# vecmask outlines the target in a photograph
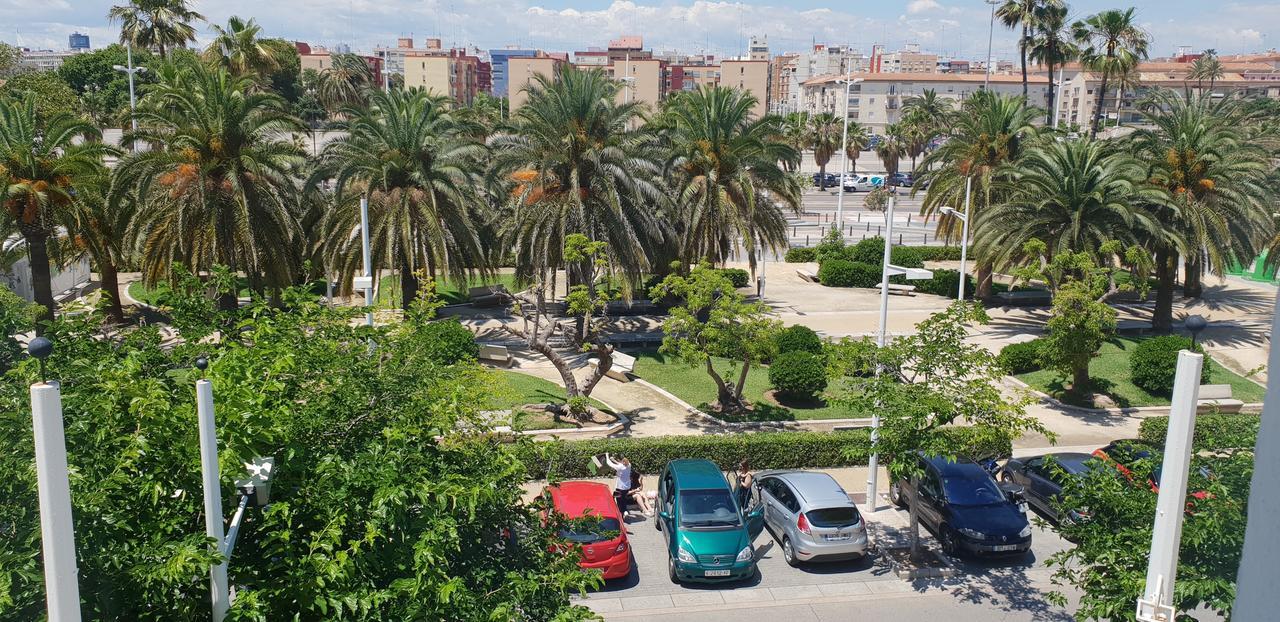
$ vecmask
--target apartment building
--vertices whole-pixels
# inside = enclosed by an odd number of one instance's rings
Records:
[[[769,60],[727,60],[722,62],[720,66],[719,85],[747,92],[753,95],[757,101],[752,110],[752,116],[757,119],[767,115],[769,108]]]
[[[507,97],[509,92],[508,75],[509,60],[513,58],[530,58],[538,56],[538,50],[532,49],[523,49],[506,48],[502,49],[490,49],[488,53],[491,67],[491,80],[492,84],[491,91],[496,97]]]
[[[603,67],[609,76],[623,83],[617,94],[617,101],[621,103],[632,102],[640,102],[646,104],[652,109],[657,109],[666,94],[664,78],[666,67],[662,61],[649,58],[638,60],[625,60]]]
[[[405,60],[409,57],[429,56],[442,54],[441,40],[437,38],[426,39],[423,48],[415,48],[413,37],[402,37],[397,39],[396,47],[387,47],[379,46],[374,48],[374,56],[383,59],[385,71],[391,75],[405,76]]]
[[[785,99],[773,99],[775,112],[783,113],[803,110],[804,83],[819,76],[871,71],[869,57],[848,46],[830,46],[816,43],[810,51],[797,54],[783,66],[775,66],[775,72],[780,74],[776,79],[786,81],[786,86],[777,90],[785,92]]]
[[[467,54],[465,50],[453,49],[446,53],[440,52],[428,54],[422,53],[403,57],[404,84],[406,88],[419,87],[435,93],[448,96],[463,105],[470,105],[479,91],[479,67],[481,62],[477,57]]]
[[[85,49],[73,49],[64,51],[42,50],[34,50],[27,48],[21,48],[18,64],[23,70],[42,71],[53,71],[59,69],[66,59],[89,50]]]
[[[756,61],[768,61],[770,57],[767,40],[767,36],[752,36],[748,47],[747,56],[747,60]]]
[[[349,52],[338,52],[336,47],[332,52],[323,46],[312,46],[304,42],[293,42],[300,56],[301,64],[301,70],[313,70],[320,73],[333,66],[332,55]],[[362,56],[373,75],[373,83],[377,85],[383,84],[384,59],[374,56]]]
[[[935,54],[920,52],[918,44],[909,44],[902,50],[884,53],[880,46],[874,46],[869,71],[887,73],[910,73],[927,74],[938,73],[939,57]]]
[[[507,84],[507,90],[506,95],[509,100],[509,110],[513,113],[528,101],[527,87],[534,82],[536,76],[555,77],[566,62],[563,58],[543,54],[535,57],[507,57],[506,62],[506,74],[503,78]]]
[[[1139,103],[1155,89],[1165,88],[1181,92],[1208,93],[1215,97],[1252,97],[1259,96],[1280,99],[1280,71],[1261,64],[1251,66],[1232,63],[1233,70],[1212,81],[1201,81],[1188,78],[1190,63],[1164,62],[1141,63],[1136,71],[1137,86],[1122,90],[1110,82],[1105,93],[1101,92],[1101,75],[1078,70],[1063,82],[1056,107],[1058,123],[1062,126],[1078,125],[1082,128],[1088,127],[1097,110],[1098,98],[1102,97],[1103,119],[1110,122],[1131,124],[1141,122]]]
[[[984,87],[984,75],[939,73],[919,74],[861,72],[852,74],[851,78],[863,80],[849,88],[848,115],[876,133],[883,133],[885,126],[901,121],[903,103],[910,97],[922,95],[925,90],[933,90],[941,97],[959,102],[985,88],[1001,94],[1022,96],[1021,76],[1005,75],[991,75],[989,86]],[[837,82],[847,76],[837,74],[817,77],[803,83],[802,109],[811,113],[829,112],[838,116],[844,113],[845,85]],[[1047,101],[1048,79],[1042,76],[1031,76],[1029,80],[1029,96],[1034,105],[1043,105]]]

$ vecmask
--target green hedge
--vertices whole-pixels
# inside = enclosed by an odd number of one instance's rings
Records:
[[[1203,353],[1203,349],[1197,344],[1193,346],[1191,339],[1176,335],[1165,335],[1142,340],[1135,348],[1129,360],[1132,381],[1135,385],[1155,395],[1171,396],[1176,370],[1178,353],[1184,349]],[[1200,384],[1207,384],[1210,380],[1210,365],[1203,365]]]
[[[942,296],[955,299],[958,295],[959,279],[959,274],[958,270],[938,269],[933,271],[933,279],[910,281],[910,284],[915,285],[919,292]],[[966,286],[965,291],[966,299],[972,299],[975,288],[975,281],[971,275],[966,275]]]
[[[793,247],[787,250],[784,260],[788,263],[808,263],[816,261],[816,253],[814,248],[810,247]]]
[[[749,274],[745,269],[735,268],[726,268],[721,271],[730,281],[735,288],[740,288],[747,287],[749,283]]]
[[[780,355],[773,360],[768,370],[768,378],[774,389],[782,395],[797,398],[811,398],[827,388],[827,376],[825,363],[822,357],[807,351],[793,351]]]
[[[1260,420],[1260,416],[1245,414],[1201,414],[1196,416],[1196,424],[1193,445],[1194,451],[1212,451],[1238,449],[1252,449],[1256,444]],[[1169,421],[1168,415],[1145,418],[1140,424],[1139,438],[1160,445],[1164,445]]]
[[[1041,362],[1040,349],[1044,338],[1037,338],[1029,341],[1010,344],[1003,347],[997,357],[997,361],[1006,373],[1014,375],[1036,371],[1044,368]]]
[[[895,246],[895,248],[907,248],[918,257],[920,261],[959,261],[961,252],[959,246]],[[785,255],[785,261],[789,263],[805,263],[817,261],[815,247],[791,247]],[[878,245],[872,249],[876,255],[874,263],[878,263],[882,260],[883,247]],[[852,249],[858,246],[854,245],[846,248]]]
[[[658,473],[669,461],[684,458],[706,458],[728,471],[744,458],[749,458],[753,470],[864,466],[870,453],[869,429],[839,432],[767,432],[731,434],[599,439],[545,443],[528,442],[515,445],[514,450],[525,465],[531,478],[545,479],[550,471],[559,478],[591,477],[588,465],[591,456],[607,452],[630,459],[633,466],[643,473]],[[943,433],[953,437],[953,444],[962,448],[959,453],[965,456],[1008,455],[1011,451],[1011,443],[978,434],[969,428],[948,428]]]
[[[815,331],[806,326],[795,324],[787,327],[778,332],[774,338],[775,346],[779,355],[794,352],[806,352],[817,355],[822,355],[824,351],[824,345],[822,340]]]
[[[961,257],[961,250],[959,246],[909,246],[925,261],[958,261]]]
[[[868,288],[876,286],[880,281],[882,271],[879,266],[839,259],[831,259],[822,263],[819,268],[818,277],[821,284],[830,287],[857,287]]]

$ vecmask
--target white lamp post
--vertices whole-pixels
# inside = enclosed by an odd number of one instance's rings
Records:
[[[882,349],[886,344],[887,316],[888,306],[889,276],[904,275],[908,280],[929,279],[933,277],[933,273],[928,270],[895,266],[890,263],[891,258],[893,217],[895,197],[891,194],[886,212],[886,224],[882,265],[881,293],[877,339],[877,347]],[[869,471],[867,500],[868,508],[874,512],[879,504],[876,496],[878,473],[878,458],[876,446],[880,424],[878,404],[873,413],[871,433],[872,452],[868,464]],[[883,365],[877,361],[876,372],[877,378],[883,371]]]
[[[216,422],[211,381],[202,378],[196,382],[197,409],[206,530],[206,535],[218,543],[224,542],[223,512],[219,478],[220,473],[216,432]],[[210,566],[211,607],[213,622],[220,622],[226,617],[230,604],[230,596],[226,561]],[[196,366],[202,373],[208,368],[208,360],[202,357],[196,360]]]
[[[958,300],[963,301],[965,294],[966,268],[967,252],[967,244],[969,225],[971,178],[966,177],[966,184],[964,215],[960,214],[950,207],[942,207],[940,211],[945,214],[948,214],[962,221],[962,230],[961,253],[959,272],[959,277]]]
[[[843,220],[843,201],[845,176],[848,166],[847,144],[848,140],[849,101],[852,85],[864,81],[860,78],[854,79],[847,77],[836,81],[845,85],[844,108],[844,117],[842,137],[842,171],[839,182],[836,221],[837,230],[842,230]]]
[[[374,286],[371,268],[371,250],[369,226],[368,203],[367,195],[360,198],[361,222],[362,250],[363,267],[362,276],[353,279],[353,289],[364,291],[367,310],[366,315],[366,325],[372,327],[374,324],[373,315],[374,295]]]
[[[127,66],[113,65],[114,70],[126,73],[128,78],[131,114],[131,127],[133,131],[137,132],[136,109],[136,100],[134,78],[136,73],[146,73],[146,67],[134,67],[132,61],[131,46],[126,44],[127,58]]]
[[[985,71],[984,74],[984,90],[989,89],[989,82],[992,71],[992,46],[994,27],[994,21],[996,5],[999,4],[999,0],[985,0],[991,7],[991,15],[989,29],[989,37]]]

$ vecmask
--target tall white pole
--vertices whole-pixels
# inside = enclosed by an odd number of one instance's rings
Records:
[[[81,620],[73,521],[69,487],[67,459],[60,393],[57,384],[42,382],[30,386],[42,541],[48,622],[77,622]]]
[[[989,82],[992,71],[992,43],[993,39],[995,11],[997,0],[985,0],[991,7],[991,13],[989,29],[989,37],[984,79],[984,89],[989,89]]]
[[[967,247],[970,213],[971,183],[971,177],[966,177],[964,216],[962,220],[962,233],[961,254],[959,272],[959,279],[958,300],[963,302],[965,294]]]
[[[131,127],[134,132],[137,132],[136,109],[136,100],[134,80],[135,69],[132,62],[131,45],[126,44],[127,60],[127,68],[129,92],[130,97],[131,123]]]
[[[1137,619],[1141,621],[1172,620],[1172,616],[1162,619],[1161,614],[1172,613],[1174,585],[1176,578],[1183,519],[1186,509],[1187,483],[1191,457],[1199,387],[1204,355],[1184,350],[1179,352],[1160,479],[1151,548],[1144,592],[1137,604]]]
[[[224,539],[223,512],[219,472],[219,465],[212,386],[210,381],[202,379],[196,382],[197,407],[202,475],[203,479],[206,535],[214,540],[220,549]],[[211,566],[210,579],[212,618],[214,622],[221,622],[226,616],[229,606],[229,587],[225,561]]]
[[[368,310],[366,314],[366,324],[372,328],[374,322],[373,308],[374,302],[374,289],[372,285],[371,254],[368,208],[368,196],[362,196],[360,202],[363,263],[363,275],[369,280],[365,289],[365,303]]]
[[[843,238],[843,210],[844,180],[848,167],[848,157],[847,152],[848,142],[848,131],[849,101],[852,81],[850,73],[845,76],[844,114],[841,151],[842,155],[842,163],[841,174],[838,181],[838,195],[836,221],[836,227]]]
[[[886,345],[886,336],[888,301],[888,269],[891,259],[893,216],[895,204],[895,197],[890,195],[886,213],[886,223],[882,269],[880,309],[877,342],[878,349]],[[879,410],[877,407],[873,412],[871,432],[871,447],[872,451],[869,461],[867,504],[870,511],[875,511],[878,506],[878,499],[876,495],[878,474],[878,458],[876,447],[880,423]],[[877,378],[883,371],[883,366],[877,361],[876,372]]]

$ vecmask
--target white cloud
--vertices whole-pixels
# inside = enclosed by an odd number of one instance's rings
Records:
[[[937,11],[942,9],[942,5],[934,0],[912,0],[907,6],[907,14],[918,14],[930,11]]]

